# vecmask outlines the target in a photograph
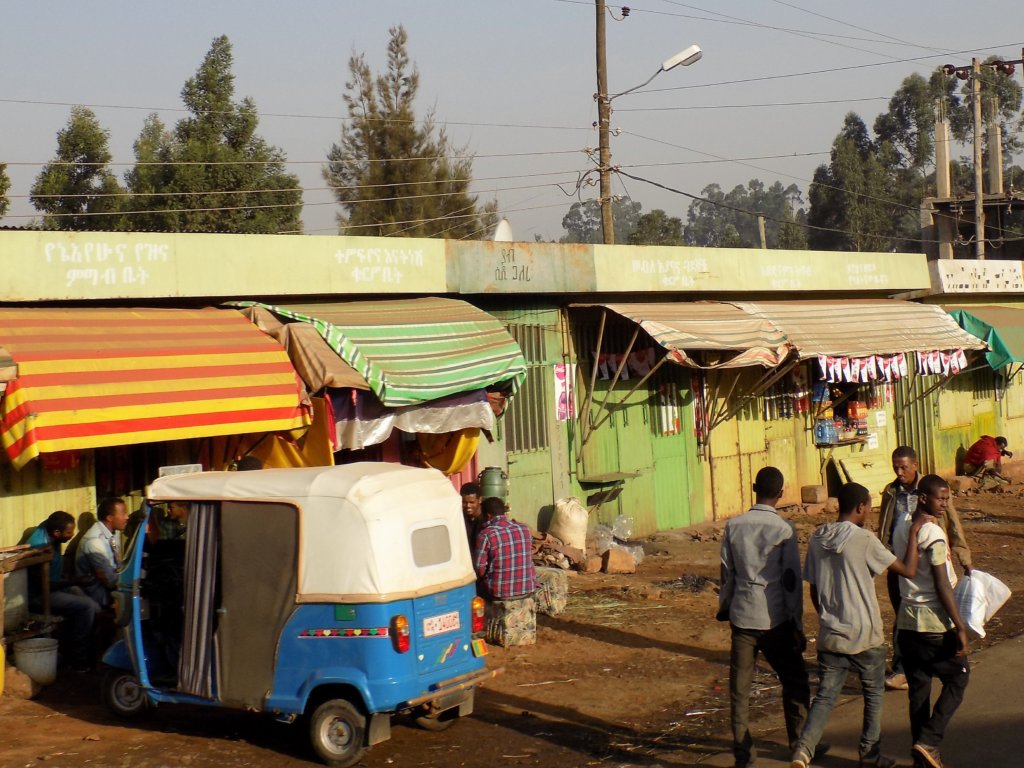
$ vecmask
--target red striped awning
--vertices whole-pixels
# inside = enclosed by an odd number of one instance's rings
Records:
[[[17,378],[8,384],[3,400],[0,440],[13,464],[19,468],[40,454],[67,450],[224,435],[289,430],[310,425],[301,385],[284,349],[233,309],[46,309],[0,308],[0,343],[17,366]]]

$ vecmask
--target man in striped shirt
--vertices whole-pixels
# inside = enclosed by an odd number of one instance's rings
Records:
[[[485,521],[477,536],[474,552],[474,567],[478,577],[478,592],[488,600],[510,600],[532,595],[538,587],[532,556],[532,546],[531,535],[528,527],[507,517],[505,504],[500,498],[490,497],[482,501],[481,510]]]

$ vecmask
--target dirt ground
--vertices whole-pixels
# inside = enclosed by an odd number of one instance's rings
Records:
[[[488,663],[506,670],[478,694],[475,714],[444,733],[427,733],[397,719],[390,740],[370,749],[362,766],[464,766],[471,768],[503,766],[687,766],[704,764],[712,755],[728,751],[728,626],[715,621],[720,523],[659,534],[643,542],[648,554],[635,576],[573,575],[568,610],[556,617],[540,617],[537,646],[492,650]],[[98,700],[98,675],[66,673],[34,701],[0,697],[0,767],[96,765],[123,768],[274,766],[314,766],[300,727],[276,723],[265,716],[180,706],[164,706],[143,721],[129,724],[115,720]],[[1024,632],[1024,512],[1024,485],[1015,484],[993,491],[969,492],[956,498],[977,567],[997,575],[1016,593],[991,623],[988,636],[974,646],[978,649]],[[768,742],[782,743],[777,688],[770,673],[757,676],[753,704],[758,726]],[[827,519],[795,508],[783,511],[799,528],[802,550],[812,529]],[[816,618],[806,600],[807,662],[813,663]],[[886,622],[892,622],[882,578],[877,588]]]

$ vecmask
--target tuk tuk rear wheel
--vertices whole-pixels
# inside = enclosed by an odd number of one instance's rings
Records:
[[[150,702],[145,690],[136,676],[127,670],[119,669],[111,669],[105,674],[102,685],[102,693],[103,701],[113,714],[126,719],[138,718],[150,709]]]
[[[366,739],[366,717],[349,701],[342,699],[331,699],[316,707],[310,719],[309,730],[312,746],[320,759],[334,768],[346,768],[358,762],[367,750]]]

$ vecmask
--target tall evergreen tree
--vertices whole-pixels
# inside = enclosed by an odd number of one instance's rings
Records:
[[[9,208],[9,200],[7,196],[9,191],[11,182],[7,172],[7,167],[6,163],[0,163],[0,217],[4,216]]]
[[[62,230],[117,230],[123,227],[123,219],[118,212],[122,204],[124,191],[108,167],[112,157],[108,147],[109,132],[101,127],[94,113],[86,107],[77,106],[72,108],[68,125],[57,134],[57,153],[53,160],[44,166],[30,190],[30,200],[36,209],[44,213],[43,228]]]
[[[402,25],[389,30],[386,72],[375,76],[362,53],[349,58],[349,78],[343,98],[350,118],[341,130],[340,140],[330,148],[323,174],[342,210],[336,215],[340,233],[355,235],[463,238],[485,236],[490,218],[478,208],[476,197],[469,194],[473,160],[462,147],[454,146],[443,128],[438,129],[431,111],[421,120],[417,120],[414,105],[419,86],[419,73],[407,54],[407,34]]]
[[[233,52],[228,37],[216,37],[196,74],[185,83],[181,95],[190,115],[179,120],[169,137],[157,117],[148,118],[134,147],[138,164],[128,177],[129,191],[140,194],[132,203],[139,210],[148,209],[153,213],[133,221],[134,227],[176,231],[250,233],[294,232],[300,230],[301,194],[298,177],[285,171],[285,154],[256,134],[258,119],[256,105],[250,97],[234,102]],[[143,163],[168,163],[149,167]],[[164,197],[148,194],[163,191]]]
[[[126,176],[126,188],[132,196],[129,204],[136,213],[129,217],[128,228],[139,231],[159,231],[168,227],[167,214],[161,211],[174,207],[173,198],[160,193],[169,187],[172,179],[173,136],[167,129],[157,114],[153,113],[146,118],[141,132],[133,147],[136,163]]]

